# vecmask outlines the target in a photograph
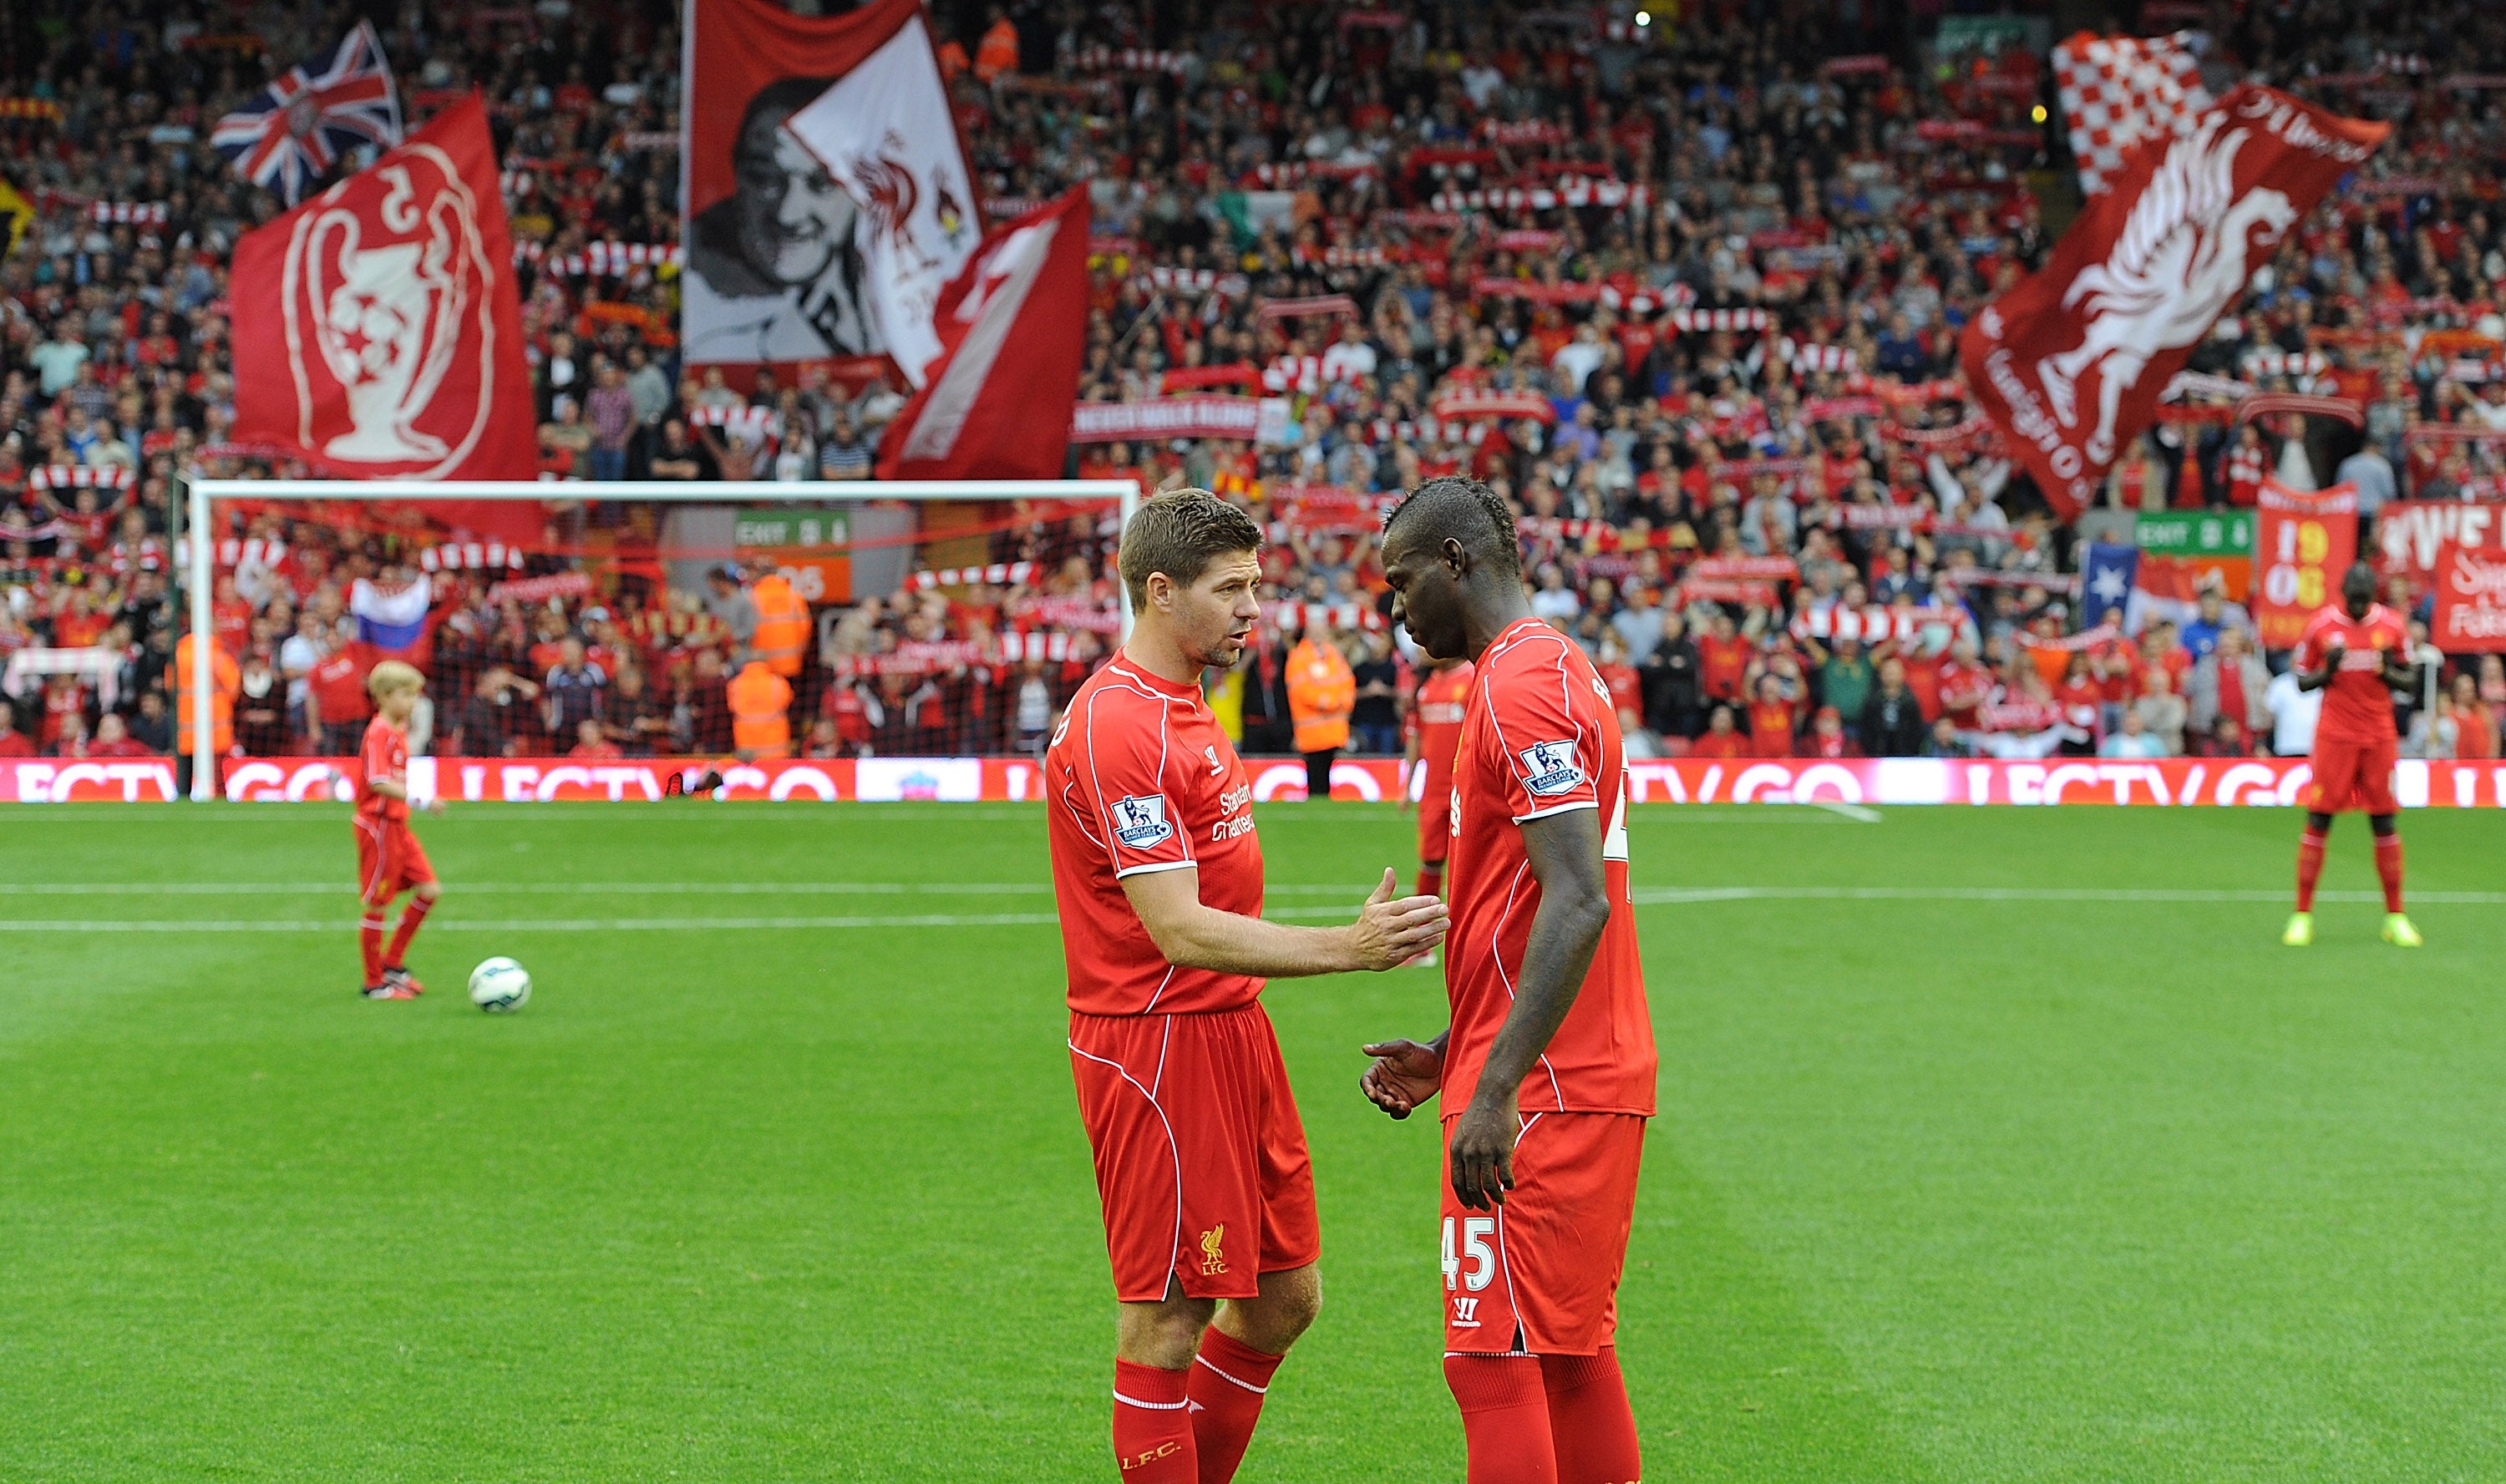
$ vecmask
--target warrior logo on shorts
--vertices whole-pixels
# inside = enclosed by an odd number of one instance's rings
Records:
[[[1224,1274],[1229,1270],[1221,1249],[1225,1225],[1221,1223],[1199,1234],[1199,1244],[1202,1254],[1201,1271],[1204,1276],[1216,1276]]]
[[[1166,818],[1165,799],[1161,795],[1122,797],[1113,804],[1115,836],[1124,846],[1143,850],[1155,847],[1170,837],[1174,830]]]
[[[1585,774],[1578,760],[1573,743],[1565,740],[1537,743],[1518,754],[1523,766],[1525,789],[1537,798],[1569,793],[1585,781]]]
[[[1452,1328],[1473,1328],[1481,1326],[1476,1315],[1479,1299],[1474,1297],[1457,1296],[1453,1298],[1454,1312]]]

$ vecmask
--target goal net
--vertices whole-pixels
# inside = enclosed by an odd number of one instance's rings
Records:
[[[1128,627],[1128,608],[1112,570],[1118,531],[1140,496],[1130,480],[428,483],[196,479],[185,492],[184,538],[177,552],[190,634],[214,636],[185,649],[182,752],[221,762],[189,770],[192,798],[212,799],[253,762],[352,757],[370,713],[361,698],[364,673],[384,657],[412,662],[428,681],[412,731],[412,754],[437,758],[730,758],[762,733],[735,734],[729,688],[752,659],[786,679],[785,756],[1007,756],[1035,746],[1037,724]]]

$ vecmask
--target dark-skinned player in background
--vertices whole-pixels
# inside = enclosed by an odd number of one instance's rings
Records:
[[[2376,601],[2377,581],[2373,569],[2363,562],[2352,565],[2344,577],[2341,606],[2325,608],[2309,621],[2289,661],[2302,689],[2325,692],[2313,746],[2305,824],[2298,855],[2296,906],[2281,939],[2288,946],[2309,946],[2313,940],[2312,905],[2333,817],[2353,808],[2365,810],[2375,841],[2375,860],[2384,898],[2383,940],[2400,947],[2420,947],[2422,938],[2403,910],[2403,849],[2397,829],[2393,775],[2399,746],[2392,690],[2413,685],[2407,625],[2401,614]]]
[[[1614,1345],[1616,1312],[1647,1118],[1654,1113],[1657,1064],[1628,884],[1623,739],[1606,686],[1575,642],[1532,615],[1522,584],[1514,520],[1501,498],[1474,479],[1443,477],[1424,482],[1387,517],[1381,550],[1395,617],[1429,656],[1476,662],[1453,767],[1452,841],[1448,863],[1451,916],[1445,955],[1450,1024],[1431,1041],[1371,1044],[1362,1091],[1396,1119],[1441,1094],[1449,1179],[1441,1209],[1447,1376],[1463,1419],[1470,1484],[1629,1484],[1641,1478],[1640,1448]]]
[[[1235,666],[1260,620],[1261,532],[1248,515],[1206,491],[1184,489],[1147,500],[1124,526],[1118,562],[1136,618],[1123,649],[1077,689],[1045,756],[1051,856],[1068,972],[1069,1044],[1080,1108],[1092,1149],[1118,1302],[1112,1437],[1125,1484],[1225,1484],[1250,1440],[1272,1372],[1319,1309],[1318,1227],[1307,1148],[1271,1026],[1258,999],[1268,978],[1396,968],[1443,939],[1447,907],[1432,896],[1398,899],[1389,867],[1352,925],[1323,929],[1283,926],[1262,919],[1264,868],[1246,770],[1202,697],[1202,671]]]
[[[1420,863],[1414,892],[1420,896],[1441,896],[1450,841],[1451,772],[1474,671],[1469,662],[1428,659],[1427,672],[1418,680],[1406,737],[1399,806],[1405,812],[1412,807],[1413,783],[1416,784]],[[1417,967],[1435,967],[1433,953],[1416,960]]]

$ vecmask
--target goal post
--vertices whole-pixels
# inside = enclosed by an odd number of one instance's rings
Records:
[[[1134,480],[802,481],[452,481],[228,479],[185,479],[180,559],[191,634],[214,632],[215,540],[213,518],[218,501],[293,502],[390,502],[610,500],[686,506],[897,502],[912,504],[1034,500],[1116,501],[1125,523],[1140,504],[1141,492]],[[214,646],[202,642],[192,647],[191,673],[179,679],[193,698],[191,795],[197,802],[218,797],[220,770],[214,761]],[[1128,636],[1132,618],[1128,593],[1119,584],[1123,633]]]

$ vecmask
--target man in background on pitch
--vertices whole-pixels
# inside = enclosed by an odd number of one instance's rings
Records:
[[[1655,1112],[1656,1058],[1629,892],[1624,751],[1610,691],[1578,645],[1533,615],[1522,586],[1514,518],[1502,499],[1477,480],[1448,477],[1424,482],[1386,520],[1381,555],[1396,618],[1430,656],[1476,663],[1453,767],[1450,929],[1445,957],[1451,1023],[1431,1041],[1374,1043],[1361,1089],[1396,1119],[1441,1094],[1449,1172],[1442,1216],[1446,1373],[1463,1419],[1470,1484],[1629,1484],[1642,1476],[1638,1439],[1615,1352],[1616,1291],[1625,1264],[1646,1119]]]
[[[2288,946],[2308,946],[2313,941],[2312,903],[2334,815],[2353,808],[2367,812],[2386,911],[2381,936],[2398,947],[2420,947],[2422,939],[2403,910],[2403,850],[2397,829],[2393,778],[2399,740],[2391,691],[2415,685],[2407,622],[2400,614],[2377,601],[2374,570],[2361,561],[2345,574],[2342,606],[2324,608],[2309,621],[2290,659],[2300,689],[2324,694],[2314,737],[2305,826],[2300,842],[2296,908],[2282,935]]]
[[[1201,697],[1203,669],[1235,665],[1258,623],[1261,531],[1246,514],[1207,491],[1183,489],[1145,502],[1123,530],[1119,565],[1137,618],[1129,640],[1076,692],[1045,757],[1051,855],[1068,970],[1069,1043],[1082,1116],[1092,1145],[1119,1306],[1112,1435],[1125,1484],[1224,1484],[1246,1450],[1272,1371],[1319,1308],[1318,1227],[1306,1141],[1272,1030],[1259,1001],[1265,978],[1395,968],[1442,939],[1446,908],[1431,897],[1395,900],[1390,868],[1349,927],[1289,928],[1262,920],[1263,866],[1246,771]]]
[[[1453,764],[1475,670],[1470,662],[1430,659],[1414,693],[1403,767],[1400,808],[1412,807],[1412,783],[1417,786],[1419,862],[1415,892],[1421,896],[1442,896],[1450,847]],[[1418,967],[1434,967],[1434,955],[1422,955]]]

